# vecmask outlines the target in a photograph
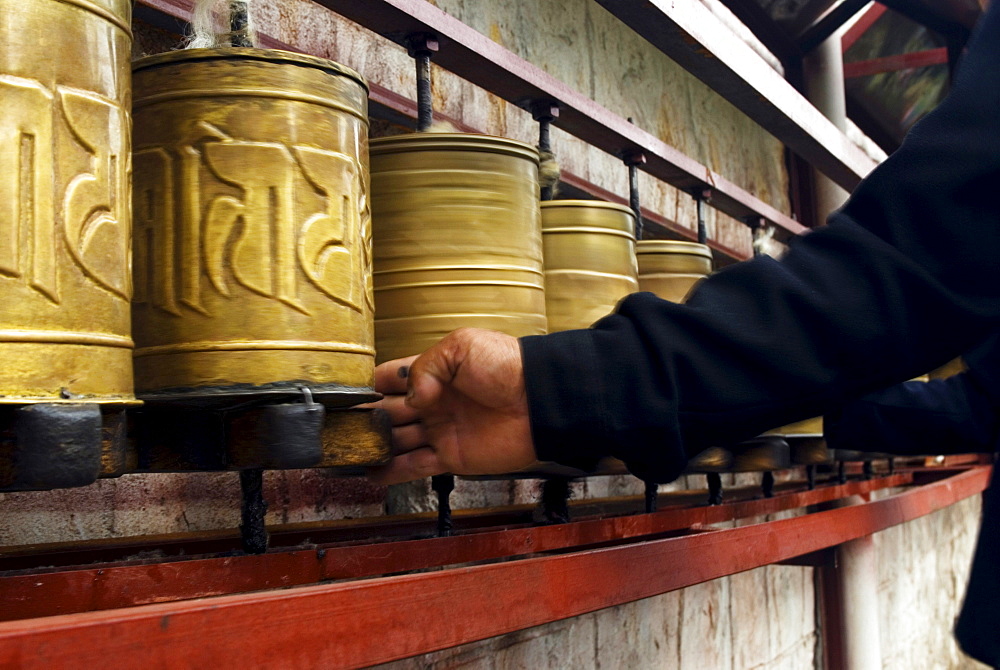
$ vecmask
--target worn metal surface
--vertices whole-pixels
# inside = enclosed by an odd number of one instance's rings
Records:
[[[676,187],[684,189],[712,187],[714,196],[711,205],[737,219],[756,214],[775,224],[781,236],[795,235],[806,230],[802,225],[648,132],[628,123],[625,119],[591,100],[424,0],[369,0],[362,3],[346,0],[319,0],[321,4],[373,31],[401,42],[409,33],[422,32],[436,34],[443,41],[441,49],[434,62],[511,103],[520,104],[541,98],[560,102],[560,116],[554,125],[613,155],[630,150],[639,150],[646,154],[648,161],[643,169],[650,174]]]
[[[712,15],[708,7],[698,2],[677,3],[664,0],[598,0],[602,6],[657,48],[704,82],[823,173],[847,190],[853,189],[876,165],[873,161],[818,111],[786,80]]]
[[[634,229],[635,219],[631,211],[622,205],[582,200],[557,200],[542,203],[541,211],[546,313],[550,332],[590,327],[597,320],[611,313],[622,298],[638,290]]]
[[[712,271],[712,255],[710,249],[705,245],[694,242],[667,240],[641,240],[635,245],[639,272],[638,278],[640,290],[651,292],[664,299],[674,302],[682,302],[693,286]]]
[[[134,66],[135,104],[135,294],[136,384],[144,398],[177,402],[243,402],[247,398],[298,394],[299,385],[307,384],[321,403],[346,406],[372,398],[374,359],[372,324],[370,217],[367,200],[367,88],[360,75],[331,61],[274,50],[222,48],[176,51],[141,59]]]
[[[546,333],[536,148],[520,142],[496,137],[447,133],[421,133],[376,139],[371,142],[371,195],[374,235],[374,278],[377,318],[375,323],[377,358],[381,361],[421,353],[454,329],[465,326],[488,328],[519,336]]]
[[[756,525],[656,539],[645,537],[604,547],[418,574],[144,606],[134,608],[0,623],[0,664],[29,668],[59,668],[101,663],[148,667],[184,665],[243,668],[248,657],[260,664],[280,661],[286,667],[361,667],[466,643],[640,599],[820,550],[927,514],[982,491],[988,482],[989,467],[975,467],[961,474],[875,502]],[[412,626],[414,602],[420,604],[420,626]]]
[[[129,88],[130,3],[125,0],[34,0],[26,2],[0,1],[0,156],[0,332],[0,405],[39,402],[133,402],[131,366],[129,247],[131,220],[128,198],[130,182]]]

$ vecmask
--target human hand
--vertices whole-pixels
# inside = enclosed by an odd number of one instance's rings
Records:
[[[382,484],[399,483],[446,472],[456,474],[494,474],[514,471],[531,465],[536,459],[531,437],[520,347],[516,338],[489,330],[463,328],[448,335],[422,355],[385,362],[375,369],[375,388],[386,396],[373,406],[387,410],[393,422],[393,442],[398,452],[390,463],[370,472],[371,478]]]

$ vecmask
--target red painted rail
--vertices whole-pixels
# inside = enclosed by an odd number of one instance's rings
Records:
[[[285,668],[346,667],[365,666],[450,647],[632,601],[828,548],[922,516],[983,491],[989,479],[989,466],[972,466],[967,470],[878,501],[750,526],[660,539],[641,538],[613,546],[424,573],[33,619],[0,624],[0,667],[59,669],[73,667],[190,667],[235,668],[277,666]]]
[[[278,550],[263,555],[122,561],[71,568],[27,570],[0,572],[0,594],[4,595],[0,621],[127,607],[138,605],[318,583],[325,581],[363,578],[468,563],[524,556],[532,553],[589,547],[599,544],[680,533],[738,519],[749,519],[913,483],[913,474],[908,472],[875,479],[822,487],[814,490],[790,490],[770,498],[734,501],[715,506],[675,507],[653,513],[584,520],[562,525],[479,530],[450,537],[359,544],[346,542]],[[39,563],[56,560],[59,556],[42,553]],[[132,548],[131,553],[154,550],[156,545]],[[379,527],[372,526],[373,536]]]

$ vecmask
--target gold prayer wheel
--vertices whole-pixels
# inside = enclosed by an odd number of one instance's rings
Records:
[[[708,246],[694,242],[670,240],[640,240],[635,247],[638,264],[638,282],[640,290],[652,292],[659,297],[672,302],[681,303],[696,283],[712,272],[712,254]]]
[[[596,321],[612,312],[621,298],[638,290],[637,267],[635,258],[634,215],[628,207],[611,203],[585,200],[555,200],[541,203],[541,211],[545,288],[545,307],[550,332],[589,327]]]
[[[128,202],[130,182],[129,71],[131,2],[127,0],[0,0],[0,179],[0,360],[0,404],[51,403],[133,403],[129,301],[132,293],[129,273],[130,213]]]
[[[376,349],[379,362],[422,352],[453,330],[464,326],[494,329],[515,336],[545,334],[546,326],[536,149],[524,143],[497,137],[462,134],[417,133],[371,140],[371,157]]]
[[[136,388],[143,399],[214,405],[286,396],[307,386],[318,401],[330,406],[350,405],[373,398],[374,352],[367,158],[367,83],[357,72],[327,60],[282,51],[242,48],[179,50],[142,59],[134,63],[135,267]]]
[[[792,464],[790,445],[779,436],[769,435],[745,441],[729,447],[733,454],[732,472],[765,472],[790,468]]]

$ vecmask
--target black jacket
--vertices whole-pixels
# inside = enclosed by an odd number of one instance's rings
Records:
[[[901,148],[862,182],[828,226],[797,239],[781,262],[764,257],[726,268],[702,283],[685,305],[671,304],[644,292],[627,297],[615,313],[587,329],[521,339],[532,433],[539,458],[590,470],[603,455],[619,456],[640,478],[669,482],[683,470],[687,456],[714,444],[738,441],[779,425],[827,412],[846,401],[917,376],[972,348],[1000,328],[1000,2],[994,1],[978,26],[948,98],[910,131]],[[956,632],[966,651],[996,665],[1000,593],[1000,494],[994,486],[984,500],[984,526],[973,567],[972,584]]]
[[[904,454],[936,454],[978,452],[997,452],[1000,448],[1000,336],[993,336],[984,344],[964,356],[968,368],[967,372],[942,380],[904,383],[851,402],[824,417],[824,432],[829,447]],[[994,476],[983,498],[983,519],[964,605],[955,630],[959,642],[967,653],[995,667],[1000,667],[1000,478]]]
[[[615,313],[589,328],[521,339],[532,433],[539,457],[588,470],[601,456],[618,456],[640,477],[662,482],[672,480],[683,470],[687,456],[712,445],[737,441],[789,422],[822,414],[841,402],[919,375],[970,349],[1000,327],[1000,2],[994,2],[981,20],[947,99],[912,129],[900,149],[874,170],[823,228],[796,239],[781,262],[765,257],[727,267],[700,284],[685,305],[672,304],[641,292],[625,298]]]

